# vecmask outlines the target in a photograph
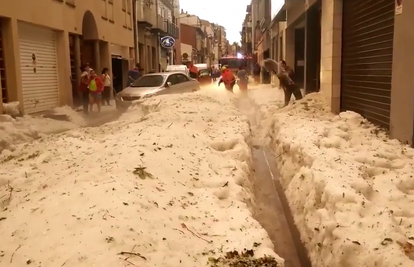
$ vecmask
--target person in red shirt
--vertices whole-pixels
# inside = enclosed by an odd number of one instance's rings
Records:
[[[194,62],[189,62],[187,65],[187,66],[189,70],[189,76],[194,79],[198,79],[198,68],[192,63]]]
[[[101,79],[95,72],[94,70],[91,70],[89,80],[88,86],[89,92],[89,112],[92,112],[93,108],[93,105],[96,104],[99,113],[101,111],[101,107],[102,93],[104,89],[104,84]]]
[[[224,83],[226,90],[233,92],[233,88],[236,82],[236,79],[232,72],[225,67],[223,67],[222,70],[222,75],[220,80],[219,81],[218,85],[220,86],[221,83]]]

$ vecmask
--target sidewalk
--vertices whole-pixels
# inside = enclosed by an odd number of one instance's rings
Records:
[[[369,267],[414,266],[414,150],[388,137],[356,113],[347,112],[336,115],[329,112],[328,106],[321,95],[317,94],[308,95],[305,99],[279,110],[283,95],[276,90],[268,88],[254,89],[250,95],[261,108],[260,144],[269,146],[275,155],[281,179],[289,204],[303,241],[309,252],[314,267],[338,267],[359,266]]]

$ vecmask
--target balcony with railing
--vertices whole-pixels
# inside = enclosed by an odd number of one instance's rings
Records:
[[[173,11],[175,7],[174,0],[161,0],[161,3],[166,7],[172,11]]]
[[[155,25],[156,25],[156,14],[154,10],[147,7],[148,6],[142,5],[140,6],[138,6],[137,10],[136,19],[139,26],[147,27],[150,28]]]
[[[166,32],[164,34],[172,37],[176,39],[178,39],[180,35],[180,33],[179,29],[176,24],[170,21],[166,20],[165,22],[164,20],[165,29],[166,27]]]
[[[164,22],[164,18],[162,16],[158,15],[157,14],[156,24],[154,25],[152,30],[154,33],[158,33],[162,35],[166,35],[167,30],[166,26]]]

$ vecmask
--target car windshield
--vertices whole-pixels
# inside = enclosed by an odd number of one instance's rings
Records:
[[[138,79],[132,83],[131,87],[159,87],[163,85],[165,77],[163,76],[165,75],[146,75],[148,76],[143,76]]]
[[[201,77],[205,76],[209,76],[210,74],[210,70],[206,69],[203,69],[199,71],[199,76]]]

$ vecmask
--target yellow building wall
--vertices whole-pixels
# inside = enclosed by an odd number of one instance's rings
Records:
[[[132,19],[128,22],[125,13],[122,9],[122,0],[113,0],[113,10],[106,10],[104,5],[105,1],[101,0],[0,0],[0,16],[12,18],[55,29],[77,34],[82,35],[82,27],[83,17],[86,11],[90,11],[93,15],[97,26],[98,34],[98,39],[125,46],[133,47],[134,45],[132,30]],[[105,17],[105,12],[107,18],[113,18],[113,23],[101,17]],[[74,6],[68,5],[65,1],[70,2],[75,2]]]
[[[72,93],[71,66],[69,43],[69,34],[75,34],[80,36],[84,39],[94,40],[94,46],[99,48],[95,52],[94,58],[98,58],[99,68],[105,66],[112,70],[111,55],[111,48],[121,46],[123,51],[134,47],[132,12],[132,0],[126,0],[34,0],[0,0],[0,19],[2,19],[3,43],[5,56],[7,88],[9,101],[18,101],[22,103],[21,67],[18,58],[19,53],[18,28],[18,20],[41,26],[51,28],[57,32],[57,55],[59,71],[58,75],[59,105],[73,105]],[[2,111],[2,105],[0,105],[0,115]],[[117,46],[110,45],[115,43]]]

